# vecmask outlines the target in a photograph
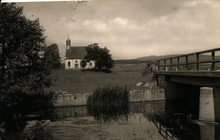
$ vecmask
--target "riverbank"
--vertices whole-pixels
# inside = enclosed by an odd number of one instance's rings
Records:
[[[130,90],[129,95],[129,101],[132,102],[150,101],[154,101],[165,100],[165,90],[156,86],[153,87],[153,88],[142,90]],[[87,98],[91,93],[77,93],[73,94],[60,94],[57,101],[54,105],[56,107],[73,106],[86,105],[87,99]]]

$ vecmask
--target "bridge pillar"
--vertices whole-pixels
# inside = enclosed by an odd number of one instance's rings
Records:
[[[199,112],[199,120],[206,121],[220,121],[220,87],[201,87],[200,90],[200,95]]]

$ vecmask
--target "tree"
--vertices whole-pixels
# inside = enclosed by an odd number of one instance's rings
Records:
[[[46,62],[49,66],[50,67],[53,69],[60,69],[61,65],[61,58],[59,53],[59,49],[57,44],[52,44],[49,46],[44,48],[44,53],[45,51],[44,55]]]
[[[0,45],[2,49],[3,64],[1,77],[0,98],[0,103],[7,107],[17,106],[22,107],[30,106],[27,104],[28,96],[32,94],[35,95],[48,95],[44,89],[49,87],[49,86],[53,85],[54,76],[52,74],[56,67],[51,67],[48,63],[47,57],[44,57],[44,51],[46,46],[45,42],[44,29],[40,24],[38,19],[32,21],[26,18],[23,14],[23,7],[17,7],[15,3],[2,3],[0,6]],[[36,103],[37,106],[40,101],[39,100],[35,100],[32,98],[34,102],[28,101],[28,103]],[[49,52],[46,50],[46,54]]]
[[[87,62],[84,58],[80,63],[81,67],[84,69],[86,66]]]
[[[111,57],[111,54],[108,53],[110,52],[106,47],[104,48],[100,48],[98,45],[98,43],[93,43],[95,44],[90,45],[86,48],[87,54],[84,58],[84,59],[93,60],[95,61],[95,67],[99,69],[99,70],[103,67],[109,70],[110,69],[114,67],[114,61]]]

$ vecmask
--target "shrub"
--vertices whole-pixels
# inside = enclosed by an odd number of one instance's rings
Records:
[[[100,87],[96,88],[93,94],[89,95],[87,101],[86,107],[87,107],[88,114],[93,116],[98,120],[106,121],[115,120],[121,119],[125,117],[127,119],[129,111],[129,91],[126,85],[121,87],[117,86],[113,86],[107,85],[109,86]]]
[[[152,71],[152,70],[150,65],[148,63],[142,73],[143,76],[147,75],[153,72]]]
[[[55,137],[54,137],[52,132],[50,128],[48,128],[48,124],[44,124],[44,121],[43,123],[39,121],[37,121],[37,123],[31,127],[26,130],[22,131],[14,131],[0,132],[1,139],[2,138],[6,140],[55,140]]]

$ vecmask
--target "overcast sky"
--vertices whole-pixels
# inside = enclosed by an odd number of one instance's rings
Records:
[[[98,43],[100,47],[107,47],[112,55],[113,59],[130,59],[152,55],[159,55],[180,54],[187,53],[220,47],[220,0],[184,0],[186,1],[180,0],[95,0],[79,3],[73,2],[54,2],[22,3],[17,3],[18,6],[24,6],[24,15],[30,19],[34,19],[39,18],[41,25],[45,28],[46,44],[49,45],[53,43],[58,44],[62,59],[63,61],[65,53],[67,35],[71,40],[71,46],[86,46],[93,43]]]

